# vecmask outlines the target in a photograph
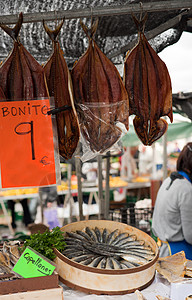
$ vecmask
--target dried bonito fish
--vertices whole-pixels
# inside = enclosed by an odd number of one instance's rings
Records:
[[[88,48],[83,55],[74,66],[71,72],[75,99],[80,125],[81,132],[83,136],[93,152],[98,152],[102,153],[109,148],[119,139],[122,132],[118,124],[121,123],[128,130],[129,105],[128,96],[120,76],[116,68],[110,60],[104,55],[95,42],[94,37],[98,24],[98,20],[91,24],[90,35],[87,27],[81,22],[82,27],[89,40]]]
[[[14,28],[11,28],[1,23],[0,26],[14,41],[14,46],[12,50],[9,55],[3,63],[0,68],[0,84],[7,101],[8,100],[27,100],[34,99],[38,97],[48,97],[48,90],[46,86],[44,71],[42,67],[28,51],[24,47],[19,40],[18,36],[23,22],[23,14],[20,12],[18,21]]]
[[[0,88],[0,102],[3,101],[7,100],[6,99],[6,98],[3,91],[1,87]]]
[[[138,29],[139,40],[137,45],[129,52],[127,54],[124,65],[124,81],[126,89],[128,93],[130,104],[130,115],[134,114],[136,115],[133,122],[136,133],[144,145],[150,145],[159,138],[166,132],[168,125],[164,119],[161,119],[162,116],[168,116],[172,122],[173,121],[172,110],[172,93],[171,80],[167,68],[165,64],[149,44],[144,34],[144,27],[146,20],[146,16],[139,22],[133,15],[133,18]]]
[[[175,282],[173,281],[180,279],[178,278],[184,277],[185,273],[187,260],[185,256],[185,252],[183,251],[181,251],[171,256],[163,257],[159,258],[156,264],[156,270],[162,275],[170,282]]]
[[[78,143],[80,134],[79,130],[79,126],[76,111],[74,105],[72,85],[71,78],[66,62],[64,58],[62,49],[60,47],[57,37],[63,25],[63,21],[52,31],[43,21],[44,28],[47,33],[51,39],[53,44],[53,52],[44,67],[48,88],[50,96],[55,98],[55,109],[60,108],[60,111],[56,114],[57,130],[58,131],[59,149],[60,155],[66,159],[70,159],[75,151]],[[63,109],[68,108],[65,110]]]

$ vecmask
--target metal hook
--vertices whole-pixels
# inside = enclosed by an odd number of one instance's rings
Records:
[[[55,20],[55,28],[57,25],[58,21],[57,17],[56,10],[54,10]]]
[[[141,11],[140,14],[140,21],[141,23],[143,12],[143,3],[141,2],[139,2]]]
[[[90,7],[91,11],[91,29],[93,25],[93,9],[94,8]]]

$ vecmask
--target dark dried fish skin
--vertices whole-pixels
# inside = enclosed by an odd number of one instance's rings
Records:
[[[136,251],[131,249],[129,252],[129,250],[125,253],[130,254],[128,253],[135,255],[137,255],[144,258],[148,260],[152,260],[154,257],[155,256],[144,252],[142,252]]]
[[[122,264],[126,266],[127,268],[131,268],[136,267],[141,265],[139,264],[138,264],[124,260],[122,260],[121,263]]]
[[[106,264],[106,269],[114,269],[114,265],[112,260],[111,257],[107,257]]]
[[[91,237],[85,232],[79,230],[75,231],[80,235],[84,237],[85,239],[90,240],[91,240]]]
[[[1,87],[5,96],[7,101],[12,100],[29,100],[41,97],[48,97],[49,95],[48,90],[46,85],[45,76],[43,68],[30,54],[24,47],[19,40],[18,37],[23,21],[23,14],[20,12],[18,21],[14,28],[11,28],[4,24],[0,24],[0,27],[14,40],[14,44],[13,48],[11,52],[7,58],[3,63],[0,68],[0,77]]]
[[[94,255],[92,254],[86,254],[84,255],[83,255],[73,258],[73,261],[81,263],[79,262],[81,262],[85,261]]]
[[[111,257],[112,261],[113,261],[114,269],[123,269],[123,267],[119,260],[114,257]]]
[[[150,255],[155,255],[153,251],[152,250],[145,247],[145,245],[142,249],[142,246],[133,246],[135,247],[131,247],[126,250],[135,251],[142,253]]]
[[[97,241],[97,237],[94,231],[92,230],[88,227],[85,228],[86,233],[90,236],[92,240],[96,242]]]
[[[79,141],[79,125],[76,112],[74,105],[73,98],[73,92],[71,78],[62,50],[57,39],[59,33],[63,24],[63,20],[55,29],[56,30],[52,30],[43,22],[44,28],[47,33],[51,39],[53,44],[53,52],[44,66],[45,74],[47,80],[47,84],[50,96],[54,97],[55,103],[55,107],[58,108],[65,106],[69,106],[70,109],[60,112],[56,114],[56,120],[58,136],[59,146],[59,152],[62,157],[68,160],[72,157],[75,151]]]
[[[128,238],[129,234],[128,236],[128,233],[122,233],[120,234],[113,240],[111,244],[114,245],[115,245],[121,240],[125,240],[123,239]]]
[[[82,244],[82,240],[73,238],[71,237],[65,237],[64,239],[68,246],[69,245],[74,245],[78,244],[81,245]]]
[[[106,243],[107,242],[108,232],[106,228],[104,228],[102,235],[103,244],[104,243]]]
[[[123,255],[122,256],[123,259],[128,261],[132,263],[133,262],[140,264],[144,264],[148,263],[148,260],[145,258],[139,255],[133,254],[132,253]]]
[[[70,245],[65,245],[65,247],[63,251],[66,251],[71,250],[69,251],[74,250],[83,250],[84,249],[83,245],[79,244],[74,244]]]
[[[85,250],[81,250],[83,251],[68,252],[67,253],[65,252],[61,253],[64,255],[68,258],[70,259],[81,256],[82,255],[86,255],[90,253]]]
[[[107,259],[108,258],[104,256],[100,263],[100,267],[103,269],[107,268],[106,267]]]
[[[94,267],[98,267],[98,266],[100,262],[103,258],[103,256],[96,256],[94,260],[89,264],[89,266]]]
[[[125,237],[123,239],[123,237],[118,241],[113,244],[116,246],[120,246],[122,247],[126,244],[130,244],[128,243],[136,241],[136,237],[134,236],[135,237],[129,236]]]
[[[116,229],[108,235],[106,243],[109,244],[111,244],[114,239],[114,238],[119,230],[117,229]]]
[[[80,234],[73,232],[68,232],[67,234],[68,236],[73,238],[76,239],[83,241],[85,240],[85,237]]]
[[[85,25],[81,23],[83,29],[89,39],[89,43],[87,51],[85,52],[74,66],[71,72],[75,98],[82,135],[93,152],[103,153],[119,140],[122,130],[118,127],[118,123],[124,124],[125,128],[128,130],[129,103],[127,94],[119,73],[114,65],[101,51],[94,40],[94,36],[98,22],[97,20],[90,29],[90,35],[88,29]]]
[[[128,93],[130,104],[130,113],[135,115],[133,122],[136,133],[144,145],[150,145],[161,137],[166,132],[168,125],[166,121],[160,117],[164,116],[168,116],[171,122],[173,121],[172,106],[172,92],[171,81],[167,67],[150,45],[147,40],[144,34],[144,29],[145,17],[139,22],[134,16],[134,20],[137,26],[139,39],[138,44],[129,52],[127,54],[124,65],[124,81],[126,89]]]
[[[100,243],[102,243],[102,235],[100,230],[99,230],[96,226],[94,230],[97,238],[97,241]]]
[[[122,269],[130,267],[134,267],[142,265],[150,261],[154,258],[155,254],[152,250],[150,246],[147,246],[143,240],[137,240],[135,235],[130,235],[126,232],[120,233],[118,229],[111,232],[108,232],[107,228],[102,229],[96,228],[91,228],[87,226],[82,231],[70,232],[66,232],[65,240],[67,244],[63,252],[68,258],[85,265],[92,267],[112,269]]]
[[[95,259],[96,257],[97,256],[93,255],[81,263],[85,264],[83,265],[87,265],[91,264]]]

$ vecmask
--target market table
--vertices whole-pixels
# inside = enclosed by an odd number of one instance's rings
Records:
[[[5,218],[9,228],[11,234],[15,233],[14,232],[13,228],[12,228],[9,216],[4,202],[8,200],[20,200],[26,198],[37,198],[40,196],[39,193],[28,193],[30,194],[24,193],[22,194],[20,193],[17,194],[9,195],[4,196],[0,195],[0,201]],[[122,188],[127,190],[138,189],[138,193],[137,198],[139,197],[141,188],[149,187],[151,186],[151,182],[150,181],[146,182],[127,182],[121,183],[120,181],[119,185],[114,185],[115,181],[114,177],[112,186],[110,186],[110,190],[114,190],[117,189]],[[94,198],[97,206],[99,207],[98,188],[98,186],[83,186],[82,189],[82,193],[89,193],[87,212],[85,216],[86,219],[88,219],[90,214],[92,210],[90,208],[92,204]],[[69,191],[69,189],[58,190],[58,195],[64,195],[64,208],[63,206],[64,210],[69,202],[73,207],[74,203],[73,194],[77,195],[78,191],[77,188],[74,189],[74,188]],[[43,209],[41,204],[41,216],[43,222]],[[76,218],[78,219],[78,211],[76,214]]]
[[[125,182],[127,183],[114,186],[116,185],[110,185],[110,190],[120,189],[122,188],[127,190],[138,189],[137,201],[139,199],[140,191],[143,188],[149,187],[151,186],[151,182],[149,181],[146,182]],[[82,186],[82,192],[85,193],[89,193],[88,205],[89,204],[91,204],[94,197],[97,204],[99,204],[99,199],[97,194],[98,190],[98,186],[94,185],[96,186]],[[66,189],[65,189],[58,191],[59,196],[60,195],[65,195],[65,202],[67,202],[67,196],[69,193],[70,192]],[[71,189],[71,194],[77,194],[78,190],[76,189]],[[115,177],[114,180],[115,182]]]
[[[99,186],[93,186],[91,187],[82,187],[82,193],[89,193],[88,204],[88,208],[87,213],[85,216],[86,220],[88,219],[89,215],[89,209],[92,204],[94,198],[96,203],[99,207],[98,187]],[[69,197],[69,192],[68,190],[64,190],[58,191],[58,195],[65,195],[64,200],[64,208],[66,208],[67,204],[70,203],[73,207],[75,203],[73,197],[74,193],[76,195],[78,191],[77,189],[72,189],[70,193],[71,194]],[[113,190],[123,188],[127,190],[128,189],[135,189],[143,187],[150,186],[149,183],[143,183],[145,184],[139,183],[130,183],[126,185],[114,186],[110,186],[110,190]],[[78,218],[78,213],[76,216],[77,220]]]

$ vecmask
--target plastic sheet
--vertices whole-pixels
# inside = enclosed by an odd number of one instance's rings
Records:
[[[120,101],[116,103],[107,103],[98,101],[94,103],[78,104],[77,109],[79,119],[81,135],[81,140],[83,153],[80,160],[84,161],[88,160],[100,154],[104,154],[110,150],[121,150],[121,145],[118,144],[118,142],[123,135],[127,133],[127,128],[126,130],[128,116],[127,101]]]
[[[191,296],[192,296],[192,279],[190,278],[185,278],[178,280],[172,283],[171,284],[171,300],[187,300],[188,298],[186,297]]]

